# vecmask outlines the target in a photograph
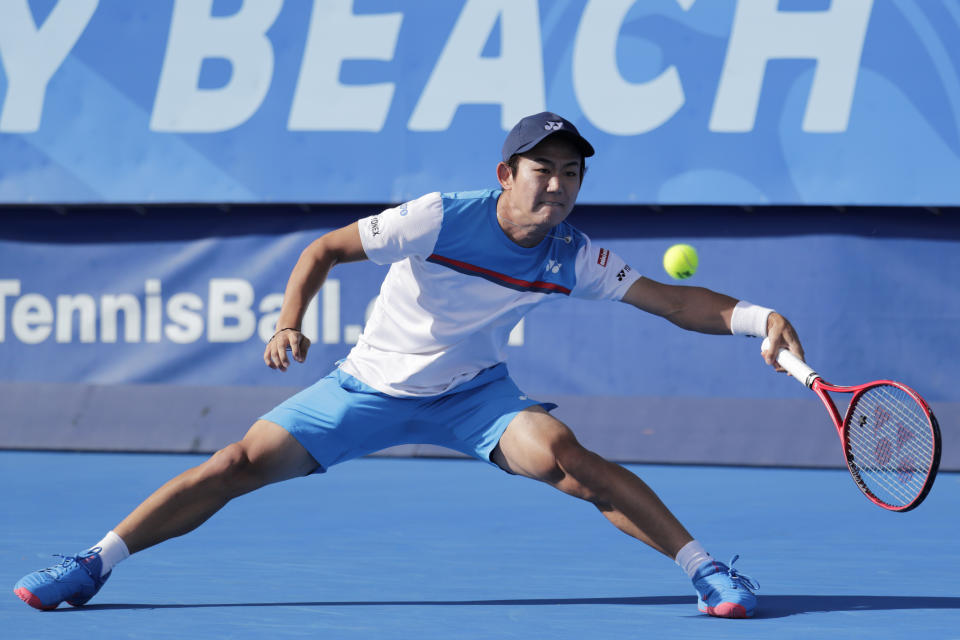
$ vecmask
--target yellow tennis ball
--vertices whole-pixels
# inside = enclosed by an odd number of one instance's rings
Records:
[[[666,251],[663,257],[663,266],[667,273],[674,279],[685,279],[694,275],[698,266],[698,255],[696,249],[692,246],[688,244],[675,244]]]

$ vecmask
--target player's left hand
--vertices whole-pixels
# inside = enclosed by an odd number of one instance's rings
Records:
[[[803,360],[804,356],[804,351],[797,334],[794,328],[788,320],[777,312],[772,312],[768,317],[767,332],[769,340],[769,348],[761,354],[766,363],[774,367],[776,371],[786,372],[777,362],[776,355],[783,349],[787,349]]]
[[[278,332],[268,341],[264,353],[265,364],[271,368],[285,371],[290,364],[287,352],[290,352],[294,360],[301,363],[305,361],[311,341],[298,330],[294,329],[287,329]]]

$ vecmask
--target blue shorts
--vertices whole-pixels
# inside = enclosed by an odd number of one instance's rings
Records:
[[[336,464],[392,446],[404,444],[427,444],[443,446],[491,463],[490,456],[511,420],[522,410],[537,405],[549,410],[557,405],[530,400],[508,376],[505,364],[500,364],[485,370],[472,380],[443,395],[426,397],[398,398],[379,392],[338,368],[313,385],[293,396],[264,415],[262,419],[278,424],[294,436],[319,464],[314,473],[321,473]]]

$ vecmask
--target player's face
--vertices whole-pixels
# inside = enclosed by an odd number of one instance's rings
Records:
[[[539,227],[548,230],[565,219],[573,209],[582,181],[581,171],[582,157],[578,148],[571,142],[559,136],[550,136],[531,150],[520,155],[515,173],[500,173],[501,183],[509,199],[513,223]]]

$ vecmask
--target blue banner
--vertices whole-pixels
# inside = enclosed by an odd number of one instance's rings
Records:
[[[549,109],[572,119],[597,149],[581,196],[584,203],[627,203],[960,205],[960,3],[953,0],[408,0],[9,0],[0,5],[0,203],[271,202],[398,202],[429,192],[491,187],[504,133],[523,115]]]
[[[0,383],[146,384],[303,387],[326,374],[356,341],[387,269],[367,261],[337,266],[305,316],[304,330],[314,343],[307,361],[279,374],[261,361],[264,344],[274,331],[286,281],[301,251],[320,234],[378,209],[348,206],[317,217],[291,207],[222,213],[212,208],[160,210],[139,217],[125,210],[4,217],[0,237]],[[689,282],[783,311],[797,326],[811,362],[837,383],[851,384],[879,378],[904,379],[932,401],[960,402],[960,367],[953,352],[960,301],[960,227],[952,220],[931,215],[871,216],[776,212],[759,229],[752,215],[721,216],[715,212],[625,216],[607,207],[576,209],[571,219],[602,246],[618,253],[642,275],[669,282],[661,263],[664,250],[677,241],[693,242],[700,254],[700,270]],[[808,392],[762,364],[758,340],[693,334],[621,303],[562,299],[539,306],[514,329],[507,352],[511,371],[527,392],[600,397],[804,397]],[[679,237],[679,229],[697,229],[699,235]]]

